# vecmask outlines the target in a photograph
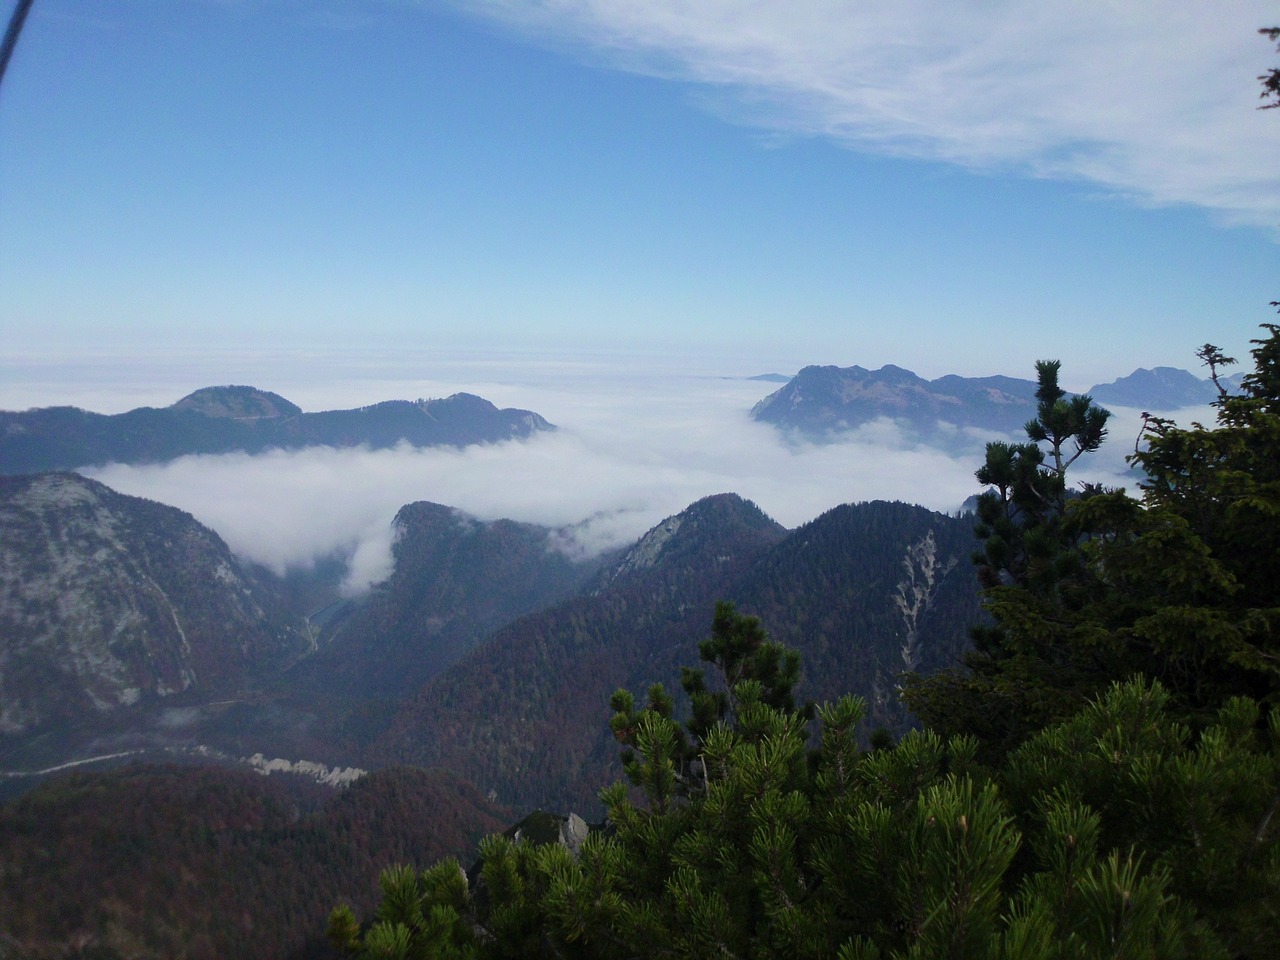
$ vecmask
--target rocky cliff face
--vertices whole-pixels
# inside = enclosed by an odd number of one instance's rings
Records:
[[[217,535],[175,508],[119,494],[100,484],[73,474],[0,477],[0,737],[23,734],[57,721],[81,719],[199,688],[212,691],[233,684],[260,669],[280,665],[307,652],[310,644],[301,625],[294,625],[267,583],[242,567]]]

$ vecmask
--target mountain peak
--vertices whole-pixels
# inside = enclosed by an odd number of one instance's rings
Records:
[[[1141,368],[1108,384],[1097,384],[1088,391],[1097,402],[1130,407],[1161,410],[1170,410],[1211,403],[1218,398],[1218,393],[1212,382],[1183,369],[1162,366],[1151,369]]]
[[[704,497],[650,529],[618,562],[608,576],[609,580],[664,564],[672,557],[707,551],[710,545],[718,543],[731,545],[744,540],[776,540],[786,534],[785,528],[769,517],[753,502],[733,493],[722,493]]]
[[[889,364],[873,372],[862,367],[809,366],[803,369],[792,381],[759,402],[751,412],[752,418],[821,441],[881,418],[892,419],[912,434],[943,441],[958,428],[972,427],[1016,434],[1035,411],[1035,383],[1006,377],[979,379],[948,377],[930,382],[901,367]],[[951,424],[951,434],[938,428],[940,423]]]
[[[226,385],[201,388],[172,404],[171,409],[193,411],[210,417],[246,420],[295,416],[302,413],[301,408],[275,393],[244,385]]]

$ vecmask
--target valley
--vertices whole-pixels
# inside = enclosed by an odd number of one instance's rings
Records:
[[[601,818],[598,792],[619,778],[618,746],[609,730],[609,697],[620,687],[639,695],[655,682],[678,690],[681,667],[695,662],[717,600],[730,600],[803,658],[800,696],[817,702],[851,691],[869,704],[862,736],[902,737],[915,723],[897,697],[904,670],[929,674],[957,664],[969,645],[969,628],[985,619],[972,563],[973,520],[888,499],[845,503],[788,528],[744,496],[721,492],[696,499],[632,539],[584,549],[581,526],[480,517],[451,505],[423,500],[402,504],[390,524],[388,574],[360,594],[348,590],[350,562],[339,554],[279,572],[232,552],[218,534],[187,513],[73,473],[17,472],[0,478],[0,682],[0,797],[17,819],[60,798],[63,843],[85,829],[83,854],[0,877],[0,905],[37,923],[36,891],[68,882],[71,867],[113,875],[95,859],[93,833],[117,830],[110,819],[128,791],[153,782],[229,791],[247,811],[268,795],[305,795],[313,829],[332,832],[328,811],[358,785],[423,770],[449,786],[420,828],[439,851],[467,858],[478,835],[537,807]],[[194,392],[176,413],[239,422],[299,415],[282,397],[247,387]],[[98,897],[115,897],[97,880],[87,883],[79,920],[59,925],[64,938],[85,937]],[[807,390],[803,371],[787,404],[795,414],[833,399]],[[297,953],[324,924],[321,913],[295,923]],[[905,409],[901,401],[877,386],[877,418]],[[192,870],[223,869],[176,839]],[[390,857],[403,846],[361,835]],[[156,908],[119,922],[133,930]],[[368,896],[376,870],[371,861],[361,882]],[[234,841],[258,850],[263,841],[247,834]],[[467,446],[476,451],[489,441],[481,429]],[[245,942],[211,934],[222,949]],[[456,823],[444,841],[435,823]],[[916,381],[894,374],[912,396]]]

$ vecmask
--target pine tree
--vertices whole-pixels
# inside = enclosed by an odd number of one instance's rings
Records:
[[[903,697],[919,718],[944,730],[977,735],[988,760],[998,756],[1046,724],[1068,716],[1099,689],[1094,653],[1064,638],[1059,609],[1079,604],[1087,571],[1080,543],[1085,536],[1071,518],[1078,503],[1106,492],[1094,486],[1072,491],[1067,484],[1067,470],[1084,454],[1096,451],[1106,437],[1109,413],[1086,395],[1068,396],[1059,384],[1060,362],[1037,361],[1037,416],[1025,425],[1026,443],[989,442],[984,462],[974,476],[988,488],[978,497],[976,534],[982,545],[974,557],[991,622],[972,628],[973,651],[966,656],[966,668],[926,678],[908,676]]]
[[[603,792],[610,826],[591,833],[576,854],[564,846],[490,836],[481,846],[482,887],[469,892],[455,862],[418,875],[404,867],[383,877],[384,903],[362,937],[348,911],[334,912],[336,939],[358,956],[575,958],[832,957],[853,960],[953,957],[1070,960],[1100,957],[1265,958],[1280,950],[1280,852],[1275,815],[1280,802],[1280,709],[1264,719],[1256,701],[1235,697],[1198,734],[1175,717],[1170,694],[1158,682],[1115,683],[1074,717],[1041,731],[993,770],[979,763],[974,739],[916,730],[891,747],[864,751],[856,733],[865,705],[851,696],[816,708],[818,743],[810,746],[802,711],[769,703],[759,679],[742,679],[732,689],[733,710],[698,737],[701,786],[682,790],[674,776],[681,730],[663,696],[622,725],[638,775]],[[716,618],[732,622],[738,615],[722,608]]]
[[[1088,395],[1068,396],[1059,384],[1060,361],[1037,361],[1037,416],[1024,425],[1028,442],[1013,445],[1002,441],[988,443],[983,466],[976,473],[976,478],[989,489],[979,497],[977,534],[984,547],[977,559],[981,581],[987,588],[1009,583],[1045,591],[1053,590],[1064,574],[1062,562],[1069,559],[1071,545],[1063,540],[1061,525],[1069,497],[1066,478],[1068,468],[1083,455],[1097,450],[1105,438],[1110,412],[1096,405]]]
[[[999,756],[1047,724],[1071,715],[1112,681],[1137,675],[1160,680],[1185,718],[1207,723],[1230,695],[1247,694],[1270,706],[1280,695],[1280,609],[1273,585],[1280,580],[1280,327],[1265,325],[1267,336],[1254,342],[1255,370],[1244,379],[1243,393],[1219,397],[1215,425],[1182,427],[1162,418],[1146,418],[1144,440],[1130,460],[1141,470],[1140,500],[1119,491],[1094,490],[1064,503],[1059,517],[1034,528],[1053,532],[1038,569],[988,582],[984,600],[995,626],[978,632],[965,669],[907,683],[907,701],[919,717],[943,730],[972,733],[982,740],[984,757]],[[1199,352],[1216,378],[1217,368],[1232,361],[1208,343]]]

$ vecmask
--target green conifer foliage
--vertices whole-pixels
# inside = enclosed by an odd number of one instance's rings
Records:
[[[1280,608],[1275,584],[1280,582],[1280,327],[1265,325],[1267,336],[1254,342],[1255,370],[1244,379],[1242,394],[1220,396],[1215,425],[1182,427],[1162,418],[1147,417],[1143,438],[1131,460],[1139,471],[1140,500],[1119,491],[1093,490],[1038,514],[1025,504],[1041,501],[1033,491],[1008,525],[999,507],[1016,499],[1001,486],[984,496],[978,533],[984,537],[985,601],[995,626],[978,632],[965,669],[907,683],[906,700],[920,718],[944,731],[972,733],[982,741],[984,758],[998,757],[1048,724],[1066,718],[1115,680],[1137,675],[1159,680],[1170,693],[1175,711],[1198,724],[1208,723],[1228,697],[1245,693],[1270,706],[1280,697]],[[1006,451],[994,444],[978,479],[1005,479]],[[1213,370],[1232,361],[1208,343],[1199,352]],[[1098,437],[1096,417],[1076,447],[1083,450]],[[1045,428],[1034,436],[1055,436]],[[1039,466],[1036,476],[1053,472]]]
[[[591,833],[576,854],[564,846],[490,836],[481,846],[483,886],[470,892],[453,861],[419,876],[410,870],[389,871],[383,882],[384,905],[361,938],[349,913],[334,911],[333,938],[358,956],[865,958],[991,957],[1060,960],[1106,957],[1265,958],[1280,952],[1280,852],[1275,815],[1280,803],[1280,709],[1263,719],[1257,702],[1235,697],[1199,733],[1177,719],[1168,689],[1141,679],[1113,685],[1075,716],[1038,733],[994,769],[979,763],[977,740],[916,730],[891,747],[864,751],[855,735],[866,705],[851,696],[817,708],[817,738],[807,737],[803,711],[767,703],[763,683],[749,678],[733,687],[734,716],[715,722],[697,742],[698,789],[683,789],[675,777],[677,744],[694,742],[672,717],[671,698],[651,692],[651,707],[621,711],[633,769],[644,772],[603,792],[610,825]]]
[[[380,877],[381,898],[374,921],[362,935],[353,912],[346,905],[335,908],[328,919],[327,938],[345,956],[399,960],[468,960],[476,956],[476,941],[470,925],[466,920],[470,906],[466,877],[456,860],[449,858],[420,873],[405,865],[389,867]]]

